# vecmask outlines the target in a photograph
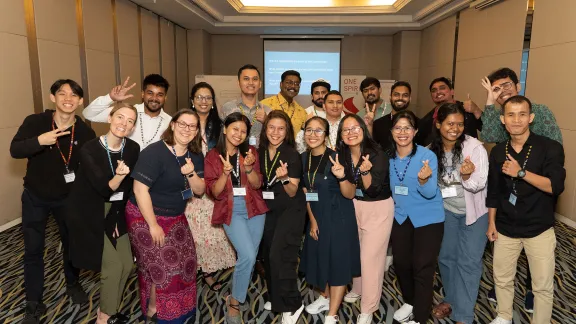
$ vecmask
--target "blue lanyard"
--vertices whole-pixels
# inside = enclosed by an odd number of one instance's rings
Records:
[[[174,146],[171,146],[173,153],[175,157],[177,163],[179,167],[181,167],[180,162],[178,159],[177,153],[176,152]],[[184,177],[185,189],[188,189],[189,187],[188,181],[186,176],[185,175],[181,175]],[[190,152],[191,151],[187,150],[187,158],[190,158]]]
[[[396,159],[394,159],[394,169],[397,177],[400,182],[400,185],[403,185],[403,182],[405,178],[407,171],[407,170],[409,166],[411,161],[411,157],[409,157],[407,164],[402,173],[402,177],[400,177],[400,175],[398,172],[396,165]]]
[[[110,151],[107,142],[107,137],[108,136],[104,135],[104,142],[108,157],[109,162],[112,172],[113,176],[115,176],[115,170],[112,163]],[[125,144],[125,138],[123,138],[121,147],[120,152],[120,160],[123,160],[123,151]]]

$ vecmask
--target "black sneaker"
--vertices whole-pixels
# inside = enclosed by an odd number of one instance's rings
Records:
[[[533,313],[534,311],[534,295],[532,291],[530,290],[528,290],[525,297],[525,305],[524,310],[529,313]]]
[[[86,293],[78,282],[75,283],[71,285],[67,285],[66,289],[66,293],[71,299],[74,305],[75,304],[82,304],[87,302],[88,301],[88,297]]]
[[[22,324],[36,324],[40,323],[40,317],[44,314],[46,310],[46,306],[43,303],[39,302],[34,302],[28,301],[26,304],[25,311],[24,320],[23,318]]]
[[[497,303],[496,293],[495,292],[495,288],[493,287],[487,294],[487,298],[490,302]]]

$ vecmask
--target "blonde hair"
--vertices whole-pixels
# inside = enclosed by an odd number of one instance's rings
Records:
[[[119,110],[122,108],[127,108],[131,110],[135,113],[135,117],[134,122],[135,124],[138,118],[138,112],[136,108],[132,105],[127,103],[115,103],[112,108],[109,115],[111,117]]]

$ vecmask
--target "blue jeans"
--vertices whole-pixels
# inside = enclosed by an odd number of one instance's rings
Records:
[[[472,324],[474,317],[474,310],[477,298],[481,276],[483,271],[483,255],[487,239],[486,234],[488,227],[488,214],[483,215],[474,223],[466,226],[466,216],[462,214],[455,214],[445,209],[444,235],[439,256],[439,267],[444,288],[445,302],[451,305],[452,309],[451,319],[455,321]]]
[[[223,225],[225,231],[229,239],[237,252],[237,260],[232,280],[232,297],[240,303],[245,301],[260,242],[263,234],[265,219],[265,214],[258,215],[248,219],[245,198],[240,196],[234,198],[232,217],[230,225]]]

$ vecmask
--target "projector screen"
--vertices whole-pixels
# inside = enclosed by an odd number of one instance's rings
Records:
[[[330,83],[333,90],[339,90],[340,78],[340,40],[264,40],[264,92],[266,97],[279,93],[281,77],[282,73],[287,70],[295,70],[300,73],[302,80],[299,96],[295,99],[304,107],[310,106],[310,89],[312,82],[320,78],[324,79]]]

